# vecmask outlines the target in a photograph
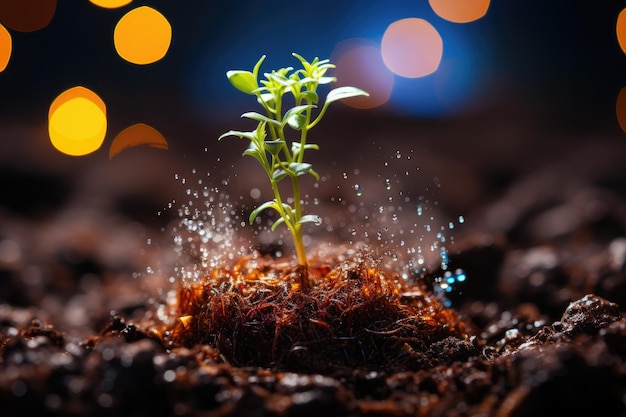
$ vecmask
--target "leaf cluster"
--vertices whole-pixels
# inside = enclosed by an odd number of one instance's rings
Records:
[[[320,122],[332,102],[368,93],[354,87],[341,87],[330,90],[321,104],[318,92],[318,86],[329,84],[336,81],[335,77],[328,76],[327,71],[336,67],[327,60],[314,59],[310,62],[294,52],[293,56],[300,62],[300,68],[286,67],[271,71],[260,76],[260,68],[266,57],[262,56],[257,62],[252,71],[240,70],[231,70],[226,73],[231,84],[243,93],[255,96],[263,111],[262,113],[254,111],[244,113],[242,117],[257,121],[257,127],[251,131],[240,131],[232,130],[221,135],[219,139],[230,136],[234,136],[250,140],[249,144],[243,155],[251,156],[258,161],[265,171],[272,187],[274,198],[258,206],[250,215],[251,224],[261,212],[267,209],[274,209],[280,216],[272,225],[272,230],[284,223],[289,229],[294,239],[300,265],[306,265],[301,233],[301,225],[305,223],[321,223],[319,216],[303,213],[300,195],[299,177],[308,174],[319,180],[319,175],[308,162],[304,160],[305,150],[319,150],[318,144],[308,143],[308,132]],[[288,204],[281,194],[277,184],[287,178],[291,181],[293,196],[293,205]]]

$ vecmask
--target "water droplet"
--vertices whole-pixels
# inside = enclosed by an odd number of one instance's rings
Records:
[[[254,199],[259,199],[261,195],[261,191],[257,188],[252,188],[250,191],[250,197]]]
[[[448,225],[448,226],[450,230],[454,229],[455,226],[453,222],[451,220]]]
[[[464,282],[467,278],[467,277],[465,273],[462,269],[457,269],[455,272],[457,282]]]
[[[465,221],[464,216],[460,215],[458,219],[459,223],[463,224]]]
[[[385,181],[386,189],[389,190],[391,189],[391,182],[389,178],[386,178]]]
[[[444,270],[446,270],[448,266],[449,262],[449,259],[447,251],[442,246],[440,255],[441,261],[441,268]]]
[[[422,216],[423,214],[423,206],[421,205],[417,205],[417,214],[418,216]]]
[[[356,183],[353,187],[354,190],[358,198],[359,197],[362,195],[363,191],[363,187],[361,185],[357,184]]]
[[[346,179],[348,178],[348,176],[346,172],[343,173],[343,178]]]

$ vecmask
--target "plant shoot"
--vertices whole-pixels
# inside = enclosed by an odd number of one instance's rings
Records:
[[[265,56],[259,59],[252,71],[232,70],[227,72],[228,79],[235,88],[247,94],[255,96],[264,113],[246,112],[241,116],[258,122],[255,129],[248,132],[232,130],[221,135],[219,139],[229,136],[235,136],[249,140],[249,146],[242,154],[255,158],[266,172],[273,192],[274,198],[261,204],[252,211],[249,218],[251,224],[262,211],[273,208],[280,216],[271,226],[272,231],[284,223],[293,237],[298,263],[306,274],[308,263],[302,236],[302,226],[306,223],[321,224],[321,219],[318,215],[304,213],[299,178],[308,174],[319,180],[319,175],[305,159],[305,150],[319,150],[318,144],[309,143],[308,132],[319,123],[331,103],[346,98],[368,94],[360,89],[348,86],[336,88],[329,91],[322,105],[317,90],[319,86],[335,82],[336,78],[325,75],[327,71],[335,67],[329,60],[320,60],[316,58],[310,62],[294,52],[293,56],[301,63],[301,68],[296,70],[291,67],[282,68],[263,74],[264,78],[259,80],[259,72]],[[281,194],[279,183],[287,178],[291,184],[291,199]]]

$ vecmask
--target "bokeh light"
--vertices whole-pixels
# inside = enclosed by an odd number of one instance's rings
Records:
[[[0,22],[7,27],[16,31],[23,32],[31,32],[36,31],[45,27],[51,22],[55,12],[57,4],[57,0],[2,0],[0,3]]]
[[[91,90],[81,86],[77,86],[63,92],[51,103],[48,119],[48,128],[50,140],[55,148],[61,152],[73,156],[82,156],[93,152],[100,148],[104,140],[107,128],[106,107],[101,98]]]
[[[468,23],[482,18],[487,12],[490,4],[490,0],[429,0],[430,5],[434,12],[440,17],[451,22],[458,23]]]
[[[112,9],[119,8],[127,5],[131,3],[133,1],[131,0],[88,0],[93,4],[103,8]]]
[[[143,145],[149,146],[154,148],[168,150],[168,143],[161,133],[154,128],[144,123],[138,123],[125,129],[116,136],[111,145],[109,151],[109,158],[112,158],[117,155],[122,151],[126,149]]]
[[[626,53],[626,8],[619,13],[616,25],[616,33],[619,45],[624,53]]]
[[[617,98],[616,105],[616,113],[618,122],[622,130],[626,133],[626,87],[623,87],[620,91]]]
[[[394,22],[388,26],[383,35],[381,46],[382,57],[385,64],[391,71],[398,75],[409,78],[423,77],[436,71],[441,61],[443,52],[443,41],[436,29],[426,20],[418,18],[406,18]]]
[[[387,68],[383,62],[379,47],[372,41],[360,38],[353,38],[339,43],[333,51],[331,61],[337,65],[333,75],[337,78],[337,86],[351,85],[362,89],[370,93],[368,97],[362,96],[345,99],[342,103],[355,108],[364,109],[377,107],[385,103],[389,100],[393,87],[394,76]]]
[[[132,63],[140,65],[151,64],[163,58],[169,50],[172,36],[172,31],[171,26],[167,19],[158,11],[148,6],[142,6],[132,10],[123,16],[116,25],[114,32],[114,44],[117,52],[124,59]]]
[[[11,57],[12,49],[12,39],[10,34],[4,26],[0,24],[0,72],[4,71],[7,66],[9,61]]]

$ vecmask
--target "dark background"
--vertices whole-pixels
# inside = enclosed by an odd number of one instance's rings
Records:
[[[13,213],[43,215],[69,201],[106,208],[111,204],[145,221],[185,191],[173,175],[194,170],[211,173],[213,179],[234,178],[244,197],[251,186],[263,187],[261,173],[238,157],[245,144],[235,140],[216,142],[223,131],[243,127],[238,115],[256,105],[229,85],[224,74],[230,68],[250,69],[262,53],[269,56],[263,69],[292,65],[291,51],[307,57],[329,58],[338,42],[358,36],[379,43],[386,26],[403,17],[423,17],[436,27],[444,40],[445,77],[437,74],[414,80],[396,78],[390,102],[373,110],[355,110],[338,103],[320,126],[317,140],[323,151],[311,157],[319,171],[331,178],[321,200],[349,190],[355,181],[376,183],[389,176],[417,195],[440,180],[440,205],[452,215],[476,213],[475,227],[501,227],[478,220],[511,184],[558,167],[558,182],[602,182],[620,193],[625,183],[621,165],[626,142],[616,118],[615,103],[620,89],[626,85],[626,58],[616,42],[615,23],[625,1],[493,0],[485,17],[469,24],[453,24],[435,16],[427,1],[366,2],[319,0],[310,5],[284,1],[135,1],[121,9],[105,10],[82,0],[59,1],[51,25],[35,33],[13,33],[13,55],[6,70],[0,74],[0,203]],[[49,105],[62,90],[81,84],[97,92],[107,104],[109,128],[103,147],[89,156],[73,158],[54,151],[47,136],[46,119]],[[116,55],[112,40],[113,27],[123,14],[139,5],[150,5],[165,15],[173,27],[173,40],[167,57],[146,67],[130,64]],[[169,151],[142,148],[126,151],[109,162],[108,145],[123,128],[142,121],[159,130],[169,142]],[[434,83],[446,86],[445,103],[433,98]],[[390,168],[382,162],[393,159],[397,150],[405,163]],[[408,166],[419,175],[400,179]],[[340,180],[343,172],[351,174],[347,181]],[[352,176],[357,168],[361,177]]]

